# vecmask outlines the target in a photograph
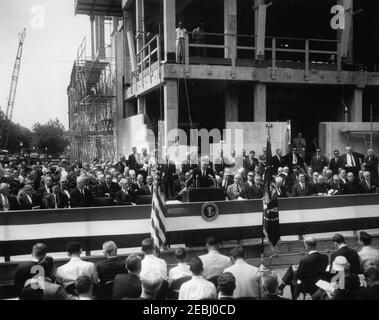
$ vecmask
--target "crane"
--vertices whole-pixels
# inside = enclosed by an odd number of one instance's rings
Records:
[[[7,127],[5,133],[5,142],[4,147],[7,151],[8,145],[9,133],[13,114],[14,106],[15,99],[20,69],[23,46],[26,34],[26,28],[24,28],[22,33],[19,33],[19,43],[15,62],[13,70],[10,90],[8,98],[8,102],[7,106],[6,113]]]

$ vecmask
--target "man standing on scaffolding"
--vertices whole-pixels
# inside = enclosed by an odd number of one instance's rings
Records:
[[[178,27],[176,30],[176,53],[177,57],[176,62],[180,64],[184,64],[185,60],[185,36],[187,32],[187,31],[183,26],[183,25],[182,21],[179,21],[178,26]]]

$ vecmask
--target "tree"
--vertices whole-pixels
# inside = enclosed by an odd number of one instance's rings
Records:
[[[30,130],[26,128],[21,126],[20,124],[16,124],[12,122],[9,124],[9,120],[5,119],[5,114],[0,109],[0,148],[5,148],[6,132],[7,131],[9,126],[8,147],[9,153],[11,154],[20,153],[20,143],[24,144],[23,145],[23,150],[28,150],[32,139],[32,134]]]
[[[41,153],[46,153],[53,156],[58,156],[59,154],[64,152],[69,143],[69,142],[65,134],[65,130],[64,125],[57,119],[50,121],[43,125],[39,123],[35,123],[33,126],[33,143]]]

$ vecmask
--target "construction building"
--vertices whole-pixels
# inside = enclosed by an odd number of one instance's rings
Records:
[[[167,146],[175,142],[167,134],[173,129],[182,129],[190,137],[190,129],[243,129],[243,142],[235,142],[232,148],[261,151],[265,143],[266,135],[265,126],[267,122],[273,122],[272,139],[273,148],[288,146],[289,132],[293,137],[300,131],[308,142],[309,151],[317,143],[329,157],[335,148],[343,151],[347,143],[362,154],[370,146],[379,147],[379,101],[379,2],[367,0],[125,0],[76,0],[75,13],[88,15],[92,24],[92,59],[78,59],[75,64],[69,90],[70,110],[70,128],[74,134],[75,150],[80,146],[89,148],[92,157],[100,149],[98,156],[129,154],[131,147],[144,145],[151,149],[156,141],[150,137],[152,132]],[[183,63],[176,63],[176,29],[180,20],[186,28]],[[104,61],[104,34],[102,24],[110,19],[112,23],[111,63]],[[112,69],[105,87],[113,92],[102,92],[93,95],[88,91],[100,78],[106,68]],[[205,30],[200,39],[192,32],[203,21]],[[211,142],[218,147],[221,140],[228,142],[224,136]],[[85,68],[88,78],[79,78]],[[103,149],[105,141],[114,146]],[[108,127],[100,126],[106,118]]]

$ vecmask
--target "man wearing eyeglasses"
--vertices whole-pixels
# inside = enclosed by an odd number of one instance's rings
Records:
[[[369,171],[365,171],[363,174],[364,179],[360,184],[360,193],[377,193],[377,189],[378,187],[377,182],[372,180],[371,177],[371,175]]]

